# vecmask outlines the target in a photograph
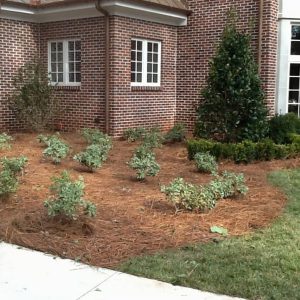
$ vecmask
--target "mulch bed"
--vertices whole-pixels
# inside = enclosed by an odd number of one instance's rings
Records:
[[[207,182],[211,179],[209,175],[203,175],[196,172],[193,162],[187,161],[187,153],[184,145],[169,145],[156,150],[157,159],[161,166],[159,176],[140,182],[135,179],[135,173],[125,164],[129,160],[137,144],[124,141],[115,141],[108,161],[95,173],[89,173],[72,159],[72,155],[60,165],[54,165],[42,158],[43,147],[36,141],[36,135],[28,134],[17,134],[12,149],[7,151],[1,151],[0,156],[12,156],[25,155],[30,159],[17,193],[7,200],[0,202],[0,238],[9,242],[68,258],[77,259],[96,266],[113,267],[131,257],[164,249],[178,247],[198,242],[206,242],[217,236],[209,231],[211,225],[225,226],[231,235],[240,235],[248,233],[255,229],[267,226],[281,213],[286,201],[285,196],[276,188],[270,185],[267,180],[267,173],[275,169],[300,167],[300,159],[281,161],[263,162],[247,165],[236,165],[230,162],[221,162],[220,170],[243,172],[250,190],[246,197],[238,199],[220,201],[215,209],[205,214],[182,212],[175,214],[174,208],[160,191],[160,184],[167,184],[176,177],[181,177],[190,182],[199,184]],[[48,218],[43,202],[48,196],[52,176],[57,176],[65,169],[69,170],[74,179],[83,176],[86,184],[85,198],[97,204],[97,216],[93,219],[82,217],[74,223]],[[84,142],[78,134],[64,134],[64,138],[72,147],[73,154],[86,147]]]

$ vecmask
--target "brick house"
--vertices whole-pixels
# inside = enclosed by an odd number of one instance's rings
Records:
[[[52,81],[55,85],[55,96],[60,100],[62,111],[58,121],[64,130],[72,130],[82,127],[97,127],[119,137],[125,128],[136,126],[148,127],[158,125],[167,130],[176,122],[184,122],[192,130],[195,119],[195,107],[199,101],[199,91],[204,85],[208,70],[208,61],[212,56],[225,24],[227,10],[234,6],[240,15],[239,26],[253,35],[253,48],[257,57],[266,95],[266,100],[271,114],[291,111],[299,114],[300,70],[300,0],[97,0],[15,0],[1,1],[0,17],[0,131],[21,129],[23,125],[18,123],[7,105],[7,100],[12,90],[12,78],[18,68],[38,56],[48,68]]]

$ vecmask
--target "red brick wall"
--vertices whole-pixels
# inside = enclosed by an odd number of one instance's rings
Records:
[[[178,54],[177,77],[177,122],[183,122],[187,124],[190,130],[194,130],[195,118],[195,109],[201,100],[200,91],[205,85],[209,67],[209,61],[213,56],[226,22],[226,13],[231,7],[235,7],[239,16],[239,27],[251,33],[253,37],[253,48],[256,54],[258,45],[259,0],[188,0],[189,7],[192,13],[188,20],[188,27],[183,27],[178,29]],[[277,0],[266,0],[264,7],[263,48],[263,53],[262,77],[266,94],[266,100],[269,107],[274,109],[275,97],[276,65],[277,37]]]
[[[111,73],[111,88],[110,92],[111,102],[110,110],[111,128],[111,133],[116,136],[121,135],[125,128],[140,126],[149,127],[157,125],[164,129],[172,127],[174,123],[176,106],[176,67],[177,33],[176,27],[147,22],[120,17],[112,17],[110,21],[111,27],[111,48],[110,55],[111,63],[110,67]],[[130,78],[131,58],[130,54],[131,44],[131,39],[135,37],[154,40],[160,40],[162,44],[161,79],[161,88],[131,88]]]
[[[14,131],[22,129],[22,125],[17,121],[13,112],[9,108],[8,103],[8,99],[11,94],[13,88],[12,85],[13,77],[19,68],[27,62],[38,56],[38,45],[39,29],[38,25],[34,24],[17,21],[2,19],[0,17],[0,132],[3,131],[10,130]]]
[[[48,41],[62,39],[81,39],[81,71],[82,75],[80,87],[69,87],[55,88],[55,95],[59,101],[62,108],[60,117],[56,125],[64,130],[72,130],[84,127],[98,127],[104,130],[105,118],[105,42],[104,19],[103,17],[46,23],[41,24],[41,37],[40,41],[41,49],[41,57],[45,64],[48,65]]]

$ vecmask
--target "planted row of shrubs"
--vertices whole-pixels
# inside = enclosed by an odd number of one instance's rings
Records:
[[[300,139],[298,135],[293,135],[295,136],[291,136],[292,140],[292,143],[283,145],[279,144],[275,144],[271,139],[264,139],[257,143],[250,141],[244,141],[236,144],[232,143],[222,143],[209,140],[200,139],[198,140],[189,140],[187,143],[188,155],[190,160],[194,159],[194,156],[199,152],[206,152],[216,157],[217,160],[222,159],[230,159],[238,163],[248,163],[257,160],[262,161],[266,161],[274,159],[282,159],[291,158],[296,156],[300,154]]]

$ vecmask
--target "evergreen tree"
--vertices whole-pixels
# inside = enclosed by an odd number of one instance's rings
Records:
[[[266,136],[268,132],[267,109],[264,103],[264,94],[262,89],[261,82],[258,72],[258,68],[251,50],[251,35],[239,32],[236,25],[236,18],[233,12],[229,12],[229,19],[223,33],[222,39],[217,51],[216,55],[210,63],[210,69],[206,87],[202,91],[203,100],[197,110],[196,135],[202,137],[218,139],[218,140],[231,142],[240,141],[245,139],[256,141]]]

